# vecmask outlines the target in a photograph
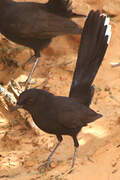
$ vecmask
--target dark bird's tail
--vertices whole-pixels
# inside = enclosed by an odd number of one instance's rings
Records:
[[[103,13],[101,16],[99,11],[94,11],[92,10],[89,14],[87,18],[84,26],[80,44],[76,66],[75,72],[74,73],[72,85],[71,87],[69,96],[72,97],[76,97],[79,101],[79,102],[84,104],[88,106],[91,102],[92,97],[94,93],[94,88],[92,85],[92,83],[101,64],[105,54],[111,35],[111,27],[109,24],[109,18],[107,18]]]
[[[47,4],[49,12],[50,10],[51,12],[56,14],[57,15],[70,18],[75,17],[86,17],[86,15],[78,14],[77,14],[72,11],[71,4],[72,4],[71,0],[49,0]]]

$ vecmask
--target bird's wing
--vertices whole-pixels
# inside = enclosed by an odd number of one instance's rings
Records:
[[[24,3],[17,4],[16,2],[16,8],[11,8],[11,14],[9,10],[8,16],[9,15],[10,16],[6,18],[9,23],[5,26],[9,26],[9,32],[13,33],[13,34],[22,38],[28,38],[45,39],[54,37],[59,35],[72,34],[80,34],[81,32],[81,28],[77,27],[79,26],[71,20],[67,18],[61,17],[63,16],[58,16],[54,14],[49,12],[44,8],[43,8],[37,3],[30,3],[32,4]],[[13,13],[14,15],[14,16],[12,15]]]
[[[79,128],[86,125],[88,123],[92,122],[101,117],[102,117],[102,115],[97,113],[91,109],[83,105],[78,103],[75,99],[62,97],[58,97],[57,101],[56,99],[57,104],[55,108],[56,113],[57,117],[57,121],[64,126],[68,128]]]
[[[86,105],[89,105],[91,100],[91,85],[101,64],[105,54],[110,38],[111,34],[111,27],[109,24],[109,19],[104,15],[100,15],[100,11],[95,11],[91,10],[86,20],[83,30],[79,49],[77,61],[75,70],[71,87],[69,96],[78,98],[83,103]]]
[[[72,1],[70,0],[56,0],[58,1],[54,0],[49,0],[47,4],[46,5],[49,11],[50,12],[60,16],[71,18],[78,17],[86,17],[86,15],[81,14],[77,14],[72,11]]]

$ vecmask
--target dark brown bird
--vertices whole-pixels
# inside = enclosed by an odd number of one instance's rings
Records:
[[[58,143],[53,151],[49,156],[46,162],[49,164],[51,157],[61,142],[62,140],[62,135],[70,135],[73,139],[75,148],[71,171],[73,169],[79,144],[77,138],[77,134],[80,132],[81,128],[94,121],[102,116],[101,114],[97,113],[89,107],[94,93],[94,87],[91,85],[101,64],[107,48],[111,33],[110,29],[109,20],[105,15],[100,15],[100,11],[91,11],[89,14],[85,23],[81,39],[77,62],[72,84],[69,97],[56,96],[52,94],[41,89],[30,89],[25,91],[19,96],[17,104],[12,110],[19,108],[23,108],[29,112],[37,126],[45,132],[55,134],[59,142]]]
[[[1,33],[9,39],[14,42],[32,48],[34,51],[34,56],[30,58],[27,62],[27,63],[31,60],[35,60],[35,63],[30,73],[26,82],[26,90],[28,85],[30,81],[35,68],[38,62],[38,58],[40,57],[40,51],[46,47],[48,46],[52,39],[54,37],[62,35],[75,34],[80,34],[82,30],[77,24],[73,22],[70,18],[77,17],[85,17],[85,15],[74,14],[70,8],[71,4],[71,0],[49,0],[48,3],[44,4],[35,2],[16,2],[12,0],[0,0],[0,33]]]

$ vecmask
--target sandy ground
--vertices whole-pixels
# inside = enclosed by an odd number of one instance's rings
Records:
[[[105,180],[120,180],[120,86],[120,67],[111,68],[110,62],[120,62],[120,32],[119,34],[120,26],[120,18],[119,14],[120,10],[120,1],[96,0],[82,0],[79,6],[79,0],[75,0],[73,6],[76,11],[83,12],[87,14],[90,9],[100,9],[112,16],[111,20],[112,30],[112,38],[103,62],[98,73],[94,83],[96,86],[96,90],[91,107],[98,112],[102,113],[104,117],[82,129],[78,137],[80,146],[76,162],[75,169],[72,174],[68,175],[67,172],[71,166],[74,149],[72,140],[70,137],[64,136],[64,141],[53,156],[53,160],[50,169],[46,170],[42,167],[40,172],[38,170],[57,142],[56,137],[35,128],[30,128],[27,123],[28,121],[32,122],[30,116],[22,110],[12,113],[6,110],[2,102],[0,104],[0,179],[5,180],[38,180],[36,179],[45,180]],[[76,61],[77,53],[80,37],[73,36],[63,37],[55,38],[47,49],[43,51],[41,59],[32,79],[38,81],[32,87],[43,88],[57,95],[63,95],[68,96],[69,90]],[[0,60],[0,83],[7,87],[10,80],[13,79],[19,82],[25,80],[32,65],[32,64],[26,66],[26,71],[22,70],[21,66],[31,54],[30,50],[6,41],[3,37],[0,38],[0,45],[2,56],[0,53],[0,58],[2,59],[10,57],[18,64],[18,69],[13,64],[8,66],[8,64]],[[84,21],[80,22],[78,18],[77,22],[83,25]],[[2,51],[6,47],[7,45],[7,51]],[[7,57],[5,52],[9,55]]]

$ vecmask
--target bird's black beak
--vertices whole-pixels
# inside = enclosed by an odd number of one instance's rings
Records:
[[[11,112],[12,112],[18,109],[24,107],[21,105],[16,104],[16,105],[11,108],[10,111]]]

